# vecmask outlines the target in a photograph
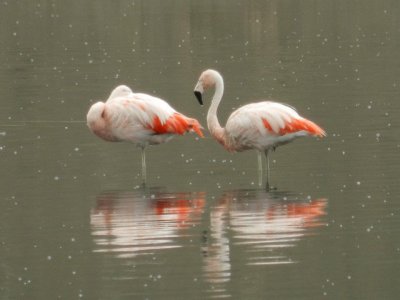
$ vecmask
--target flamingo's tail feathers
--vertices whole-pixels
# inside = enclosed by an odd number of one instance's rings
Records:
[[[304,131],[311,135],[322,137],[326,136],[326,132],[323,129],[313,122],[307,119],[303,118],[299,119],[294,119],[290,122],[285,123],[285,127],[280,130],[280,134],[282,134],[282,135],[296,132],[300,131]]]
[[[311,134],[320,137],[324,137],[326,136],[326,132],[319,126],[315,123],[309,120],[305,119],[304,119],[306,126],[306,131]]]
[[[181,135],[188,131],[193,131],[197,133],[201,137],[205,137],[201,131],[202,127],[196,119],[192,119],[185,116],[179,113],[175,113],[167,119],[165,123],[162,124],[159,118],[155,117],[153,121],[152,128],[155,131],[160,134],[170,133],[177,134]]]
[[[193,131],[199,136],[203,138],[204,138],[204,135],[201,129],[204,129],[199,122],[195,119],[190,119],[190,118],[188,119],[189,123],[189,128],[192,128],[189,130]]]

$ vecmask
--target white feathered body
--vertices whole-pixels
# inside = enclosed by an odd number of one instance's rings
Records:
[[[299,137],[310,135],[324,135],[325,133],[314,123],[300,116],[295,109],[287,105],[271,101],[265,101],[261,102],[253,103],[241,107],[232,113],[228,119],[225,126],[222,131],[218,132],[210,128],[211,132],[218,141],[229,151],[234,152],[238,152],[251,149],[256,149],[260,151],[264,151],[290,142]]]
[[[197,120],[189,118],[178,112],[174,109],[165,101],[159,98],[149,95],[141,93],[133,93],[127,86],[118,86],[111,94],[106,102],[96,102],[90,109],[87,115],[87,122],[91,131],[101,138],[108,141],[128,141],[143,147],[147,145],[159,144],[169,141],[175,134],[183,134],[188,131],[194,131],[201,136],[200,125]]]

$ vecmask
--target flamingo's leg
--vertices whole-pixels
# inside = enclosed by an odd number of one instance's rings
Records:
[[[265,150],[266,164],[266,189],[269,190],[271,189],[269,182],[270,178],[270,174],[269,157],[269,149],[267,149]]]
[[[261,188],[262,184],[262,176],[263,172],[262,159],[262,155],[261,151],[258,151],[258,184]]]
[[[146,170],[146,160],[145,151],[145,147],[141,147],[142,166],[142,181],[144,185],[146,182],[146,178],[147,177]]]

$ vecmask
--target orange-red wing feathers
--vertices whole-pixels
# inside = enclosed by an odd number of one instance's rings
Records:
[[[170,117],[168,118],[164,124],[162,124],[158,116],[154,117],[151,127],[156,133],[161,134],[171,133],[175,134],[179,134],[181,135],[188,131],[193,131],[197,133],[200,137],[204,137],[204,136],[201,130],[201,126],[197,120],[195,119],[188,118],[183,115],[179,113],[175,113]]]
[[[199,122],[195,119],[189,119],[189,125],[192,131],[193,131],[199,136],[203,138],[204,138],[204,135],[201,130],[202,128],[202,127]]]
[[[285,127],[281,129],[279,133],[282,135],[299,131],[306,131],[311,134],[314,135],[322,137],[326,135],[325,131],[312,121],[303,118],[301,119],[294,119],[289,122],[285,122]]]
[[[273,130],[271,126],[268,121],[264,118],[262,118],[262,121],[265,127],[266,128],[271,132],[273,132]]]
[[[326,135],[325,131],[312,121],[302,118],[300,119],[294,119],[289,122],[286,122],[284,127],[279,130],[279,134],[282,135],[288,134],[300,131],[306,131],[310,134],[322,137]],[[266,119],[262,118],[263,125],[271,132],[274,132],[274,130]]]

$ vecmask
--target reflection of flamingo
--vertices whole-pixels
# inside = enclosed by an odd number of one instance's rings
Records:
[[[87,123],[91,131],[102,139],[115,142],[120,141],[129,141],[141,147],[142,151],[142,178],[144,183],[146,178],[145,148],[148,144],[153,145],[167,142],[175,135],[181,135],[188,131],[195,131],[198,135],[202,137],[201,126],[197,120],[189,118],[174,110],[168,103],[161,99],[146,94],[138,93],[133,93],[129,87],[121,85],[114,89],[106,102],[98,102],[92,105],[87,115]]]
[[[228,119],[224,129],[220,125],[217,116],[217,110],[223,95],[224,85],[222,76],[216,70],[206,70],[201,75],[195,87],[194,92],[201,105],[203,104],[202,99],[203,92],[208,88],[215,87],[215,92],[207,116],[207,122],[210,132],[216,140],[224,146],[227,150],[232,152],[253,149],[258,149],[258,165],[259,175],[262,175],[262,159],[261,152],[265,153],[267,164],[267,189],[269,189],[269,168],[268,155],[270,151],[281,145],[286,144],[292,141],[296,138],[308,135],[325,136],[324,130],[311,121],[302,117],[291,107],[277,102],[267,101],[253,103],[243,106],[232,113]]]
[[[285,255],[283,249],[295,246],[297,242],[323,224],[320,219],[325,213],[326,199],[321,199],[302,201],[300,196],[291,193],[281,192],[267,192],[263,190],[235,190],[224,192],[215,204],[210,207],[210,220],[209,231],[204,232],[202,250],[204,254],[203,259],[203,270],[205,280],[213,285],[209,291],[216,298],[230,297],[227,288],[227,284],[231,279],[231,270],[244,267],[240,264],[244,258],[247,265],[291,264],[293,260]],[[232,260],[232,252],[245,253],[240,260]]]
[[[310,233],[310,228],[323,225],[320,220],[321,216],[325,215],[326,199],[319,199],[303,201],[299,200],[299,196],[289,193],[270,193],[259,191],[235,191],[224,194],[220,200],[229,204],[230,224],[235,236],[238,245],[246,245],[256,250],[284,248],[292,246],[304,236]],[[284,257],[271,257],[272,261],[261,261],[257,262],[255,256],[252,264],[277,263],[287,263],[291,260],[283,260]],[[239,201],[232,201],[232,199],[239,199]]]
[[[148,194],[137,192],[105,192],[97,197],[96,206],[92,211],[90,216],[93,238],[98,247],[95,252],[110,252],[115,253],[119,257],[132,257],[140,254],[144,254],[163,249],[168,249],[181,247],[176,241],[176,237],[180,234],[183,229],[198,222],[205,204],[205,193],[168,193],[156,191]]]
[[[227,282],[230,280],[231,272],[230,249],[230,244],[227,232],[229,226],[227,216],[227,207],[223,204],[212,208],[210,215],[210,230],[209,237],[205,235],[203,240],[204,244],[202,248],[204,256],[204,273],[207,280],[215,284]]]
[[[291,247],[304,236],[311,233],[312,229],[325,224],[319,219],[326,214],[325,209],[327,203],[326,199],[317,199],[309,201],[299,200],[299,196],[289,193],[270,193],[260,190],[236,190],[225,192],[219,199],[216,206],[211,208],[211,212],[216,213],[218,222],[213,223],[212,217],[210,226],[211,236],[215,239],[208,243],[214,246],[208,249],[209,256],[214,253],[216,257],[207,257],[205,260],[207,276],[220,280],[230,268],[229,247],[244,247],[245,251],[253,253],[248,257],[248,264],[278,264],[291,263],[292,261],[283,255],[277,255],[276,252],[284,248]],[[228,244],[226,240],[227,236],[232,236]]]

